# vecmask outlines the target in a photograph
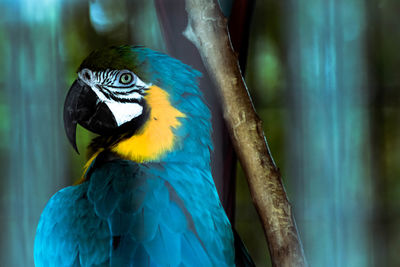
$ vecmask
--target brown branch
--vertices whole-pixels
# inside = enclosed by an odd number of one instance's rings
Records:
[[[301,243],[291,211],[291,207],[282,184],[280,174],[271,156],[262,128],[262,123],[256,114],[238,65],[237,57],[232,48],[227,28],[227,21],[223,16],[217,4],[211,0],[186,0],[186,10],[188,14],[188,25],[184,34],[197,48],[211,77],[219,90],[222,99],[224,116],[239,159],[247,177],[252,197],[262,222],[268,243],[273,266],[306,266],[306,263]]]

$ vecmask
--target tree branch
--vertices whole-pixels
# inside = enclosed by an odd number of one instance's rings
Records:
[[[252,198],[262,222],[268,243],[273,266],[306,266],[306,263],[301,243],[292,214],[291,207],[282,184],[280,174],[271,156],[262,128],[262,123],[256,114],[238,65],[237,57],[232,48],[227,28],[227,21],[223,16],[217,4],[211,0],[186,0],[186,10],[188,14],[188,24],[184,34],[198,49],[208,71],[219,91],[223,105],[224,116],[239,159],[247,177]]]

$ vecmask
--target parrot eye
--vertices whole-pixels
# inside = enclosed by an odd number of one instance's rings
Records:
[[[133,75],[130,73],[125,73],[121,75],[120,78],[120,83],[124,84],[128,84],[132,82],[133,78]]]

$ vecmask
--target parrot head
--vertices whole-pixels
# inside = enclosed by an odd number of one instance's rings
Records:
[[[176,142],[177,129],[180,128],[182,119],[186,117],[188,113],[196,114],[195,108],[199,109],[199,114],[209,120],[209,111],[202,101],[194,101],[194,107],[184,100],[202,98],[201,94],[198,89],[197,82],[200,73],[179,61],[161,53],[143,47],[123,46],[114,46],[92,52],[82,63],[78,69],[78,77],[73,83],[66,97],[64,108],[64,124],[67,136],[73,147],[77,152],[76,139],[76,130],[77,124],[98,135],[102,141],[100,146],[114,151],[125,157],[140,161],[150,160],[158,157],[166,151],[171,150]]]
[[[76,151],[76,127],[78,123],[85,128],[95,133],[103,136],[114,135],[118,132],[122,133],[128,129],[133,132],[141,126],[148,116],[148,109],[144,98],[151,85],[145,82],[140,78],[135,63],[134,55],[129,47],[112,47],[112,48],[95,51],[86,58],[78,69],[78,77],[72,85],[67,95],[64,107],[64,124],[67,136]]]

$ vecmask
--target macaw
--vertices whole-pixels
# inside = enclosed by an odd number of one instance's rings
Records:
[[[115,46],[94,51],[83,61],[78,70],[78,77],[73,83],[66,97],[64,108],[64,123],[68,139],[76,150],[76,128],[78,124],[98,135],[89,146],[90,155],[81,180],[75,185],[60,190],[48,202],[40,218],[35,239],[34,258],[37,267],[58,266],[233,266],[238,263],[239,253],[244,262],[250,262],[242,243],[234,241],[234,232],[221,204],[212,178],[210,166],[210,154],[212,150],[210,112],[198,87],[199,72],[175,59],[161,53],[139,46]]]

